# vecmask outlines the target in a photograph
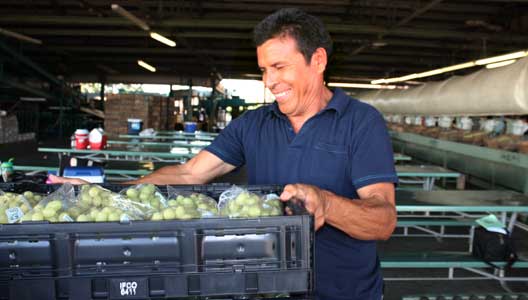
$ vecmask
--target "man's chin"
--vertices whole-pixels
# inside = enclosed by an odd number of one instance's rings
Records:
[[[289,110],[287,109],[286,104],[282,104],[282,106],[279,102],[278,105],[278,107],[280,112],[286,115],[287,114]]]

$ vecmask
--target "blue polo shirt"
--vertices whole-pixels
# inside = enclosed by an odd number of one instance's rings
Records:
[[[235,166],[246,165],[249,184],[279,184],[302,183],[314,185],[350,199],[358,199],[357,190],[368,185],[381,182],[398,182],[394,165],[392,147],[384,119],[376,109],[369,105],[349,97],[340,89],[335,89],[331,100],[323,110],[305,122],[300,131],[296,135],[286,116],[281,113],[276,103],[246,113],[232,121],[206,149],[224,161]],[[316,294],[318,299],[331,300],[346,299],[350,300],[381,299],[382,280],[375,241],[365,241],[356,239],[329,225],[325,225],[316,232],[315,251]]]

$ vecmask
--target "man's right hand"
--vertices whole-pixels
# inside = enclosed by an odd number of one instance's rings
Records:
[[[71,178],[61,177],[50,174],[48,177],[49,181],[53,184],[72,183],[70,184],[79,185],[84,184],[88,184],[90,183],[86,181],[78,178]]]

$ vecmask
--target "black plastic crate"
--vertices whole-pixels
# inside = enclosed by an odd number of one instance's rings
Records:
[[[41,194],[48,194],[56,190],[62,186],[61,184],[52,185],[50,184],[39,184],[27,182],[22,183],[0,183],[0,191],[9,192],[22,193],[26,191],[30,191]],[[215,184],[201,185],[171,185],[171,187],[178,190],[194,192],[206,194],[216,199],[217,199],[222,192],[232,187],[232,184],[224,183],[213,183]],[[252,192],[263,194],[274,193],[280,195],[284,187],[280,185],[238,185],[239,187],[244,188]],[[130,185],[118,184],[97,184],[113,192],[119,192]],[[167,185],[159,185],[155,186],[167,197]],[[80,186],[76,185],[74,187],[77,192]]]
[[[305,298],[313,289],[313,221],[309,215],[297,216],[271,217],[252,219],[234,219],[218,218],[160,222],[142,221],[126,223],[63,223],[59,224],[35,223],[0,225],[0,299],[161,299],[177,297],[251,297],[257,295],[288,294]],[[207,186],[202,188],[214,191],[215,187]]]

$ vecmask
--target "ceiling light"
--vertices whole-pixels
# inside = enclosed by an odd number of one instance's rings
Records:
[[[46,102],[46,98],[40,97],[19,97],[20,101],[31,102]]]
[[[528,51],[520,51],[518,52],[512,53],[504,55],[492,57],[484,59],[477,60],[476,59],[475,64],[480,65],[485,65],[493,63],[502,61],[515,59],[523,57],[528,55]]]
[[[514,62],[515,60],[514,59],[523,57],[528,56],[528,51],[521,51],[513,53],[487,58],[468,62],[446,67],[420,73],[417,73],[404,76],[386,79],[382,79],[372,80],[370,84],[383,84],[397,82],[407,81],[413,79],[427,77],[444,73],[471,67],[478,65],[486,65],[487,68],[500,67]],[[513,60],[513,61],[503,64],[499,64],[495,66],[493,63],[501,62]],[[493,64],[489,67],[488,66],[489,64]]]
[[[22,34],[7,30],[0,28],[0,34],[7,36],[12,37],[16,39],[32,43],[37,44],[42,44],[42,41],[38,39],[33,38]]]
[[[173,41],[155,32],[151,32],[150,34],[151,38],[152,38],[158,41],[171,47],[175,47],[176,46],[176,42]]]
[[[112,4],[111,6],[112,10],[127,19],[141,28],[146,31],[150,31],[150,28],[146,23],[129,12],[117,4]]]
[[[498,63],[487,64],[486,67],[487,69],[491,69],[500,67],[512,64],[513,63],[517,61],[515,60],[506,60],[508,61],[496,62]]]
[[[138,65],[139,65],[144,68],[152,72],[156,72],[156,68],[145,62],[141,60],[139,60],[137,61]]]
[[[466,68],[472,67],[476,65],[475,62],[468,62],[460,64],[459,64],[447,67],[446,67],[439,69],[443,71],[442,73],[449,72]]]
[[[372,41],[371,46],[376,48],[381,47],[383,47],[387,45],[387,43],[381,40],[378,40],[373,42]]]
[[[327,84],[329,85],[327,86],[334,87],[354,88],[373,89],[406,89],[409,87],[407,86],[386,85],[373,84],[355,83],[338,83],[332,82]]]
[[[258,79],[262,78],[262,74],[250,73],[244,73],[246,74],[242,74],[242,76],[250,78],[258,78]]]

